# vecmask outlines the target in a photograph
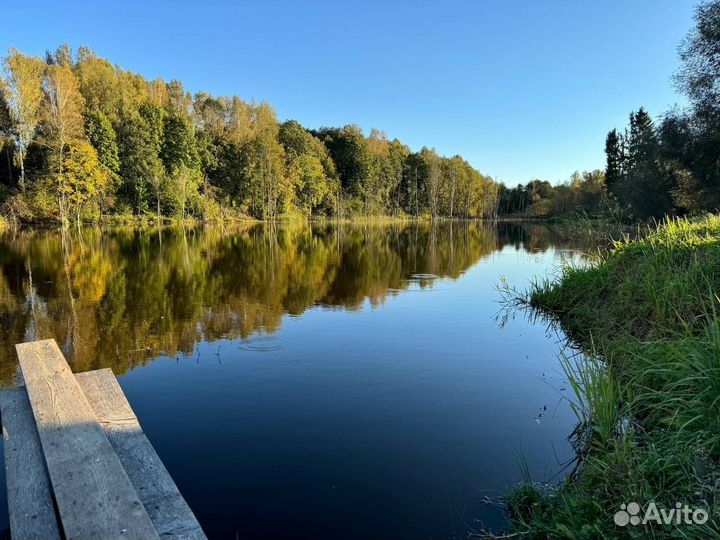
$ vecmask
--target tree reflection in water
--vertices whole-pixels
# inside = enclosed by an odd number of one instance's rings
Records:
[[[132,228],[88,229],[63,235],[57,230],[26,230],[0,237],[0,383],[12,384],[16,366],[14,344],[22,341],[52,337],[56,339],[76,372],[110,366],[117,375],[158,355],[192,354],[197,341],[251,336],[256,333],[271,334],[279,328],[284,314],[299,315],[312,306],[357,310],[367,301],[374,306],[381,305],[390,294],[400,294],[413,283],[422,288],[432,287],[437,278],[457,278],[474,263],[510,243],[535,251],[563,243],[548,227],[525,224],[488,225],[478,222],[444,222],[435,224],[412,222],[389,225],[355,225],[255,224],[226,229],[217,227],[144,229]]]

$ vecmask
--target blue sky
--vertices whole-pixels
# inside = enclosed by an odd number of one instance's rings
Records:
[[[408,1],[262,2],[91,0],[10,2],[3,6],[2,50],[12,46],[39,55],[65,41],[75,48],[83,43],[122,67],[150,77],[179,78],[190,91],[206,90],[214,94],[237,94],[245,99],[266,100],[274,105],[280,119],[294,118],[309,127],[357,123],[367,130],[376,126],[417,150],[425,144],[446,155],[460,154],[480,170],[512,185],[538,177],[560,182],[575,170],[602,168],[604,136],[610,128],[624,126],[629,111],[644,105],[654,116],[685,99],[676,93],[669,76],[678,68],[677,45],[691,27],[694,2],[688,0],[562,1],[544,0]]]

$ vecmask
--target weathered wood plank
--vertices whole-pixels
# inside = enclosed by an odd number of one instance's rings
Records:
[[[200,525],[152,445],[145,435],[112,370],[106,369],[75,374],[75,376],[109,440],[124,467],[157,531],[161,538],[204,540],[206,537]]]
[[[41,446],[32,411],[25,387],[1,390],[0,395],[0,414],[2,425],[10,532],[13,540],[57,540],[61,538],[54,509],[51,490]]]
[[[68,540],[93,539],[128,539],[145,540],[159,537],[127,474],[100,425],[83,392],[54,340],[44,340],[16,345],[22,371],[65,535]]]

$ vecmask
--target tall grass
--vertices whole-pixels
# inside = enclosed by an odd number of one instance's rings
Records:
[[[720,217],[712,215],[698,221],[669,219],[641,239],[620,241],[592,267],[565,267],[558,282],[537,282],[523,300],[540,312],[558,320],[569,336],[583,346],[587,354],[561,360],[572,391],[571,406],[579,422],[572,436],[577,454],[576,466],[561,485],[551,488],[527,482],[511,491],[506,499],[515,534],[538,538],[720,538],[720,325],[718,292],[720,288]],[[643,505],[652,501],[668,509],[678,502],[706,509],[711,517],[704,525],[653,525],[619,528],[612,520],[620,505],[635,501]]]

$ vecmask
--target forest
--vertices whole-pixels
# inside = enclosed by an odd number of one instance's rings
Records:
[[[712,211],[720,207],[720,72],[716,69],[720,52],[717,35],[718,4],[709,2],[698,7],[697,27],[679,47],[682,67],[673,80],[689,99],[690,107],[672,109],[655,119],[642,107],[631,113],[625,130],[612,129],[605,138],[606,169],[577,172],[562,184],[537,179],[511,188],[479,172],[460,156],[444,157],[426,146],[414,153],[407,145],[374,128],[367,136],[358,125],[307,129],[292,119],[280,123],[271,104],[245,101],[239,97],[187,92],[180,81],[150,80],[114,65],[85,46],[73,52],[67,44],[41,58],[11,49],[3,61],[3,74],[0,78],[0,146],[5,166],[0,167],[0,216],[12,223],[43,221],[68,222],[100,221],[103,217],[214,220],[330,217],[345,218],[374,216],[493,219],[502,216],[539,218],[580,215],[635,221]]]
[[[96,221],[107,215],[192,218],[205,220],[236,218],[272,219],[288,216],[368,216],[493,217],[497,207],[498,185],[459,156],[447,158],[426,147],[415,153],[397,139],[389,140],[383,132],[373,129],[367,137],[357,125],[310,130],[291,120],[280,122],[269,103],[247,102],[236,96],[213,96],[205,92],[189,93],[179,81],[149,80],[112,64],[84,46],[74,52],[65,44],[43,59],[11,49],[4,60],[4,74],[0,82],[0,144],[6,165],[0,169],[2,214],[12,221]]]

